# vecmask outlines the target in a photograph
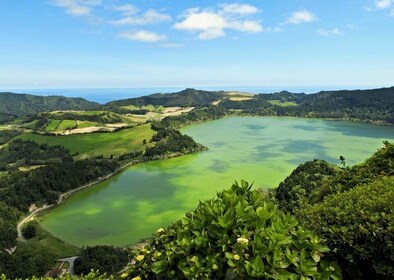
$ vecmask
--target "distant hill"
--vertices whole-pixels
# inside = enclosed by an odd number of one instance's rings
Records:
[[[389,88],[385,88],[365,90],[351,90],[329,91],[324,91],[314,94],[306,95],[301,99],[300,106],[313,108],[316,110],[320,109],[329,110],[333,110],[349,108],[360,108],[371,107],[375,109],[386,110],[394,110],[394,86]]]
[[[208,105],[213,102],[222,98],[225,94],[225,92],[221,91],[220,92],[199,90],[189,88],[182,91],[174,93],[159,93],[147,96],[145,96],[109,102],[105,105],[116,106],[128,106],[133,105],[137,106],[154,105],[160,105],[169,107],[176,106],[184,107],[197,106],[204,106]]]
[[[40,96],[25,94],[17,94],[9,92],[0,92],[0,114],[15,115],[29,115],[34,114],[39,112],[59,110],[88,110],[98,108],[100,105],[97,103],[88,101],[82,98],[69,98],[61,96]]]

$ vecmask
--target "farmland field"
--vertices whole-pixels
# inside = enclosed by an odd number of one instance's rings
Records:
[[[132,128],[120,130],[119,132],[105,133],[78,134],[63,136],[50,136],[27,133],[17,137],[24,140],[32,140],[40,144],[42,143],[46,143],[50,145],[61,145],[69,149],[71,153],[79,153],[79,158],[83,158],[101,155],[107,156],[116,155],[133,151],[138,151],[143,150],[145,146],[142,142],[144,138],[149,142],[154,132],[150,127],[150,123]]]

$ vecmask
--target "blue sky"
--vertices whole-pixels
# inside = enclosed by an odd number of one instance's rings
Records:
[[[198,1],[180,0],[138,0],[134,1],[118,0],[0,0],[0,88],[62,88],[139,87],[264,86],[322,86],[377,87],[394,85],[394,0],[343,0],[339,1],[305,0]]]

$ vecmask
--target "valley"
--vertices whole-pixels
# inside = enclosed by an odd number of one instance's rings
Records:
[[[235,181],[253,183],[247,188],[278,204],[273,197],[274,192],[292,196],[288,204],[279,204],[286,212],[293,203],[300,212],[304,193],[302,187],[309,187],[307,178],[288,192],[283,190],[283,185],[303,163],[318,159],[329,165],[329,171],[342,177],[344,170],[357,170],[374,152],[382,149],[394,140],[393,113],[393,87],[375,90],[326,92],[307,95],[300,93],[282,92],[256,95],[238,92],[213,92],[190,89],[168,94],[158,94],[110,102],[102,105],[81,102],[87,109],[83,110],[73,102],[60,110],[42,111],[32,114],[11,115],[1,126],[0,181],[0,222],[4,225],[1,243],[4,249],[15,251],[6,261],[12,263],[12,258],[18,258],[23,250],[45,250],[53,260],[84,252],[86,246],[93,246],[92,253],[105,249],[107,245],[125,248],[137,248],[156,237],[154,233],[157,229],[170,228],[202,202],[223,192]],[[22,224],[21,232],[27,241],[16,241],[16,226],[32,209],[44,207],[33,220]],[[325,173],[325,167],[318,166],[315,174]],[[380,96],[379,102],[370,102],[371,95]],[[58,205],[59,197],[68,197]],[[390,169],[390,161],[382,167]],[[301,221],[305,217],[295,211]]]

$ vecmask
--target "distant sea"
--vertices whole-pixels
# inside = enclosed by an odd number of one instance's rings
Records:
[[[47,96],[54,95],[59,95],[69,97],[80,97],[103,104],[111,101],[137,97],[158,93],[171,93],[183,90],[186,87],[146,87],[144,88],[99,88],[67,89],[0,89],[0,92],[5,92],[22,93]],[[248,87],[240,86],[225,86],[221,87],[195,87],[196,89],[205,90],[211,90],[216,91],[220,90],[229,91],[239,91],[257,94],[258,93],[271,93],[286,90],[292,92],[315,93],[324,90],[355,89],[362,89],[366,87],[336,86],[307,86],[303,87],[299,86],[259,86],[261,87],[253,86]]]

